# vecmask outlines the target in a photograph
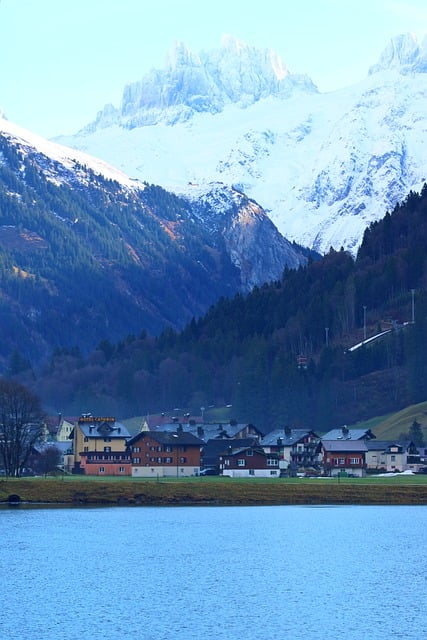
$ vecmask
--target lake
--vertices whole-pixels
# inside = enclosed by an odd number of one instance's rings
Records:
[[[1,573],[0,638],[10,640],[170,640],[308,640],[344,639],[349,640],[423,639],[427,632],[427,564],[425,559],[427,508],[414,506],[343,506],[337,507],[259,506],[255,507],[130,507],[50,509],[8,508],[0,509]]]

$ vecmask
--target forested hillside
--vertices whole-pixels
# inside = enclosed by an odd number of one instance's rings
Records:
[[[284,270],[283,279],[254,289],[247,297],[239,294],[229,299],[223,298],[200,319],[191,321],[183,331],[166,330],[157,338],[144,332],[129,336],[116,344],[103,340],[86,360],[77,352],[63,350],[56,352],[45,369],[25,377],[51,408],[72,413],[84,410],[110,412],[121,416],[138,415],[181,408],[200,414],[200,407],[232,403],[234,416],[264,427],[305,424],[320,430],[385,413],[427,398],[427,260],[427,189],[426,185],[420,194],[410,193],[405,201],[366,231],[360,250],[355,260],[345,251],[331,251],[321,260],[295,270]],[[387,328],[394,329],[382,339],[349,353],[350,346]]]
[[[0,372],[4,372],[12,353],[16,364],[22,359],[37,367],[56,348],[78,348],[86,356],[103,338],[115,342],[129,333],[138,333],[143,329],[156,336],[167,326],[180,330],[194,317],[200,317],[222,295],[229,296],[238,291],[247,292],[256,284],[279,277],[285,264],[294,266],[307,261],[306,252],[283,238],[261,207],[241,193],[224,185],[213,186],[209,196],[191,201],[180,198],[159,187],[138,182],[87,156],[75,159],[72,151],[32,137],[29,133],[1,120],[0,141],[0,317],[3,332],[0,347]]]

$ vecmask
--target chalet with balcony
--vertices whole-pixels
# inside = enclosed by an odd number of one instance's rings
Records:
[[[286,470],[295,472],[299,469],[318,468],[321,460],[320,452],[321,450],[319,437],[314,431],[305,429],[293,429],[286,427],[283,429],[275,429],[261,439],[260,444],[267,453],[273,452],[279,454],[279,466],[282,471]]]
[[[259,447],[245,447],[231,450],[219,456],[219,470],[221,475],[229,477],[280,477],[279,460],[279,455],[276,453],[266,453],[264,449]]]
[[[127,447],[127,442],[131,436],[123,424],[116,422],[115,417],[97,417],[90,414],[83,414],[75,423],[69,438],[73,440],[73,450],[74,454],[73,465],[73,473],[98,476],[109,475],[131,475],[131,462]]]
[[[201,448],[205,442],[192,434],[182,430],[170,431],[148,431],[140,432],[127,442],[128,452],[131,458],[131,477],[185,477],[198,475],[200,471]]]
[[[411,441],[405,441],[401,442],[390,442],[384,452],[386,472],[396,472],[409,471],[418,472],[424,466],[417,446]]]
[[[363,439],[359,440],[323,440],[322,437],[321,444],[322,456],[324,473],[330,476],[348,475],[355,477],[366,477],[366,460],[367,444]]]

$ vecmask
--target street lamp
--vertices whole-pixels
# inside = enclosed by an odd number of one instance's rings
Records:
[[[414,299],[415,289],[411,289],[412,299],[412,324],[416,323],[415,322],[415,315],[414,310],[415,312],[414,305]]]

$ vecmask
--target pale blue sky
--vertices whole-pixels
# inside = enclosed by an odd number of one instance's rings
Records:
[[[410,31],[421,40],[427,32],[427,0],[411,0],[404,2],[385,0],[216,0],[30,0],[0,0],[0,107],[11,121],[46,137],[74,132],[91,121],[107,102],[119,105],[124,84],[140,79],[152,67],[162,67],[167,53],[175,40],[182,40],[195,52],[219,47],[222,35],[228,33],[251,45],[275,49],[291,72],[308,74],[321,91],[329,91],[362,80],[393,36]]]

